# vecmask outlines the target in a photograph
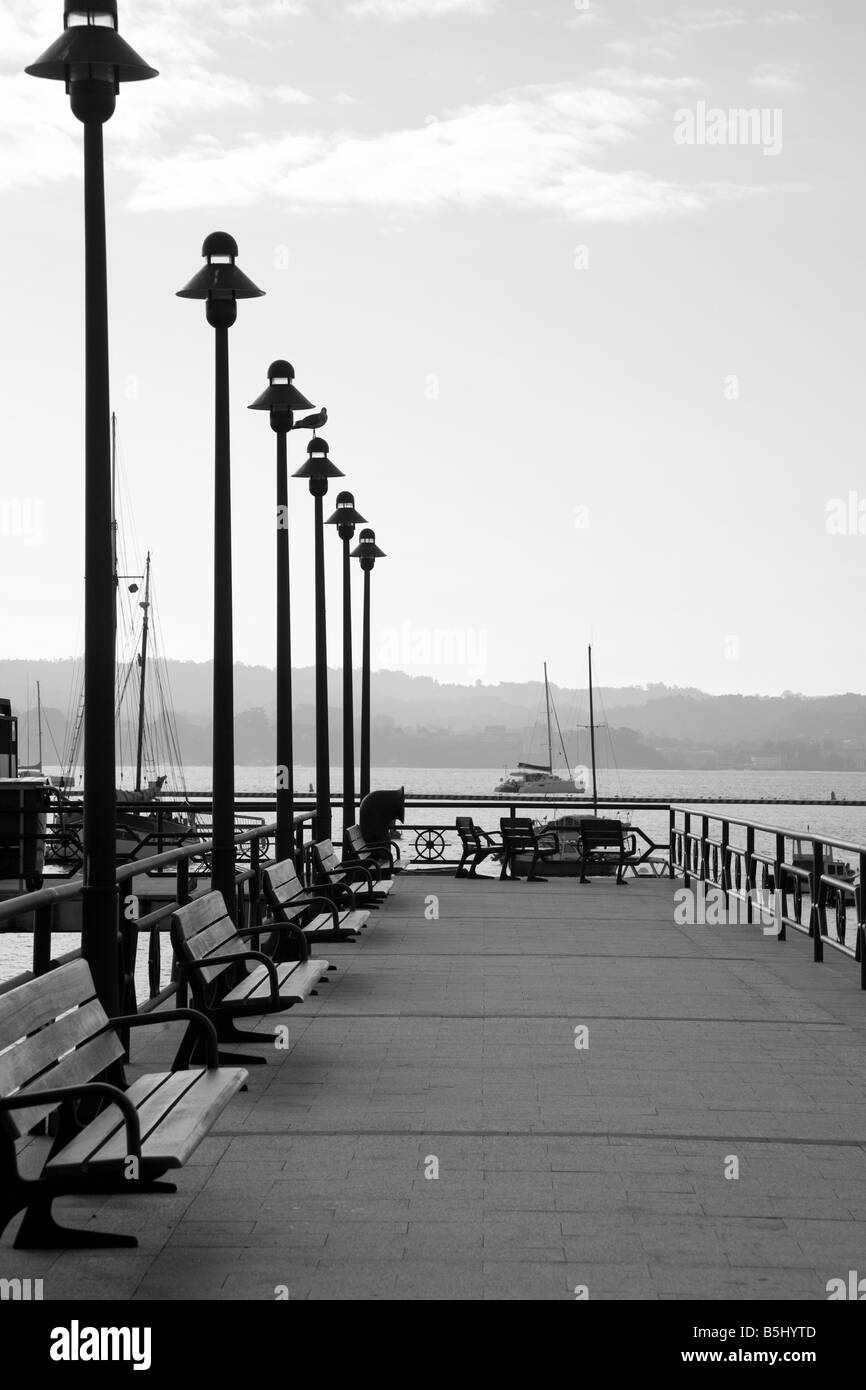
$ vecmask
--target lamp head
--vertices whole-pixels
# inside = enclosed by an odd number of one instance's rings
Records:
[[[309,443],[307,462],[292,475],[296,478],[307,478],[311,495],[322,497],[327,493],[329,479],[345,476],[329,459],[329,447],[326,441],[320,438],[315,438]]]
[[[64,82],[74,115],[83,122],[105,123],[113,113],[120,82],[147,80],[158,75],[118,34],[117,0],[95,0],[90,5],[80,0],[64,0],[64,31],[36,61],[25,69],[29,75]]]
[[[213,232],[204,240],[202,251],[206,263],[176,296],[207,301],[207,321],[214,327],[231,326],[236,318],[237,300],[261,297],[265,294],[237,266],[238,247],[234,238],[226,232]]]
[[[362,524],[367,520],[356,509],[354,503],[354,497],[352,493],[345,491],[338,494],[335,513],[327,520],[326,524],[337,526],[340,539],[345,541],[353,539],[356,525]]]
[[[294,369],[289,362],[281,359],[272,363],[268,370],[269,387],[247,408],[252,410],[269,411],[271,427],[277,433],[287,433],[292,429],[294,422],[294,411],[313,408],[311,404],[294,385]]]
[[[358,546],[352,553],[353,558],[359,558],[361,565],[362,571],[368,572],[372,571],[378,558],[386,558],[385,553],[377,545],[374,531],[368,528],[360,533]]]

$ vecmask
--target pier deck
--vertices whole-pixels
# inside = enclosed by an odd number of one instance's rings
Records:
[[[7,1229],[0,1252],[0,1276],[43,1278],[45,1298],[274,1299],[281,1286],[291,1298],[572,1298],[585,1285],[591,1299],[826,1299],[826,1281],[866,1267],[866,1010],[854,965],[833,955],[817,966],[804,937],[778,943],[755,926],[675,927],[671,882],[515,884],[407,874],[358,945],[327,948],[340,969],[318,998],[278,1019],[289,1027],[290,1051],[272,1050],[178,1179],[176,1197],[62,1199],[55,1207],[62,1221],[136,1233],[141,1247],[131,1251],[15,1252]],[[150,1068],[171,1058],[175,1037],[153,1029],[133,1058]],[[588,1027],[588,1048],[574,1047],[578,1027]],[[725,1178],[733,1157],[739,1161],[739,1179]],[[436,1158],[439,1179],[424,1176]]]

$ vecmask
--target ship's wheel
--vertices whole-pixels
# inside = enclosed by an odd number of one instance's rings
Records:
[[[424,862],[432,863],[443,859],[445,850],[445,837],[440,831],[425,829],[417,833],[415,841],[415,855]]]

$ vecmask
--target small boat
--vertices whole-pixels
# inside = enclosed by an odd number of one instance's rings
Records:
[[[544,663],[544,675],[548,754],[548,764],[541,765],[520,762],[515,771],[507,773],[505,777],[494,789],[494,795],[541,796],[574,796],[586,792],[586,785],[582,776],[575,777],[569,771],[559,723],[550,693],[547,663]],[[565,767],[563,772],[554,772],[551,713],[557,724]]]

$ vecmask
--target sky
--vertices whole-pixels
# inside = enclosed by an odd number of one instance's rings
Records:
[[[664,683],[721,692],[821,694],[866,688],[866,630],[860,619],[866,569],[862,234],[862,7],[854,1],[682,5],[658,0],[225,0],[120,0],[120,32],[161,76],[122,88],[106,133],[112,395],[134,526],[125,540],[136,573],[151,549],[165,656],[206,661],[212,649],[212,336],[201,305],[174,296],[199,267],[202,239],[215,229],[235,235],[242,267],[267,296],[241,305],[231,336],[235,659],[272,665],[275,658],[275,449],[266,417],[244,409],[264,389],[269,362],[287,356],[303,393],[328,409],[330,452],[387,555],[373,574],[373,664],[459,682],[538,679],[545,659],[558,685],[584,684],[587,641],[605,685]],[[61,31],[61,0],[5,0],[0,15],[0,216],[3,230],[2,477],[0,488],[0,647],[5,657],[67,657],[80,649],[83,576],[83,257],[81,133],[61,86],[22,73]],[[312,498],[301,481],[290,483],[294,662],[313,662]],[[341,658],[339,541],[327,535],[331,664]],[[308,435],[289,436],[290,467],[303,463]]]

